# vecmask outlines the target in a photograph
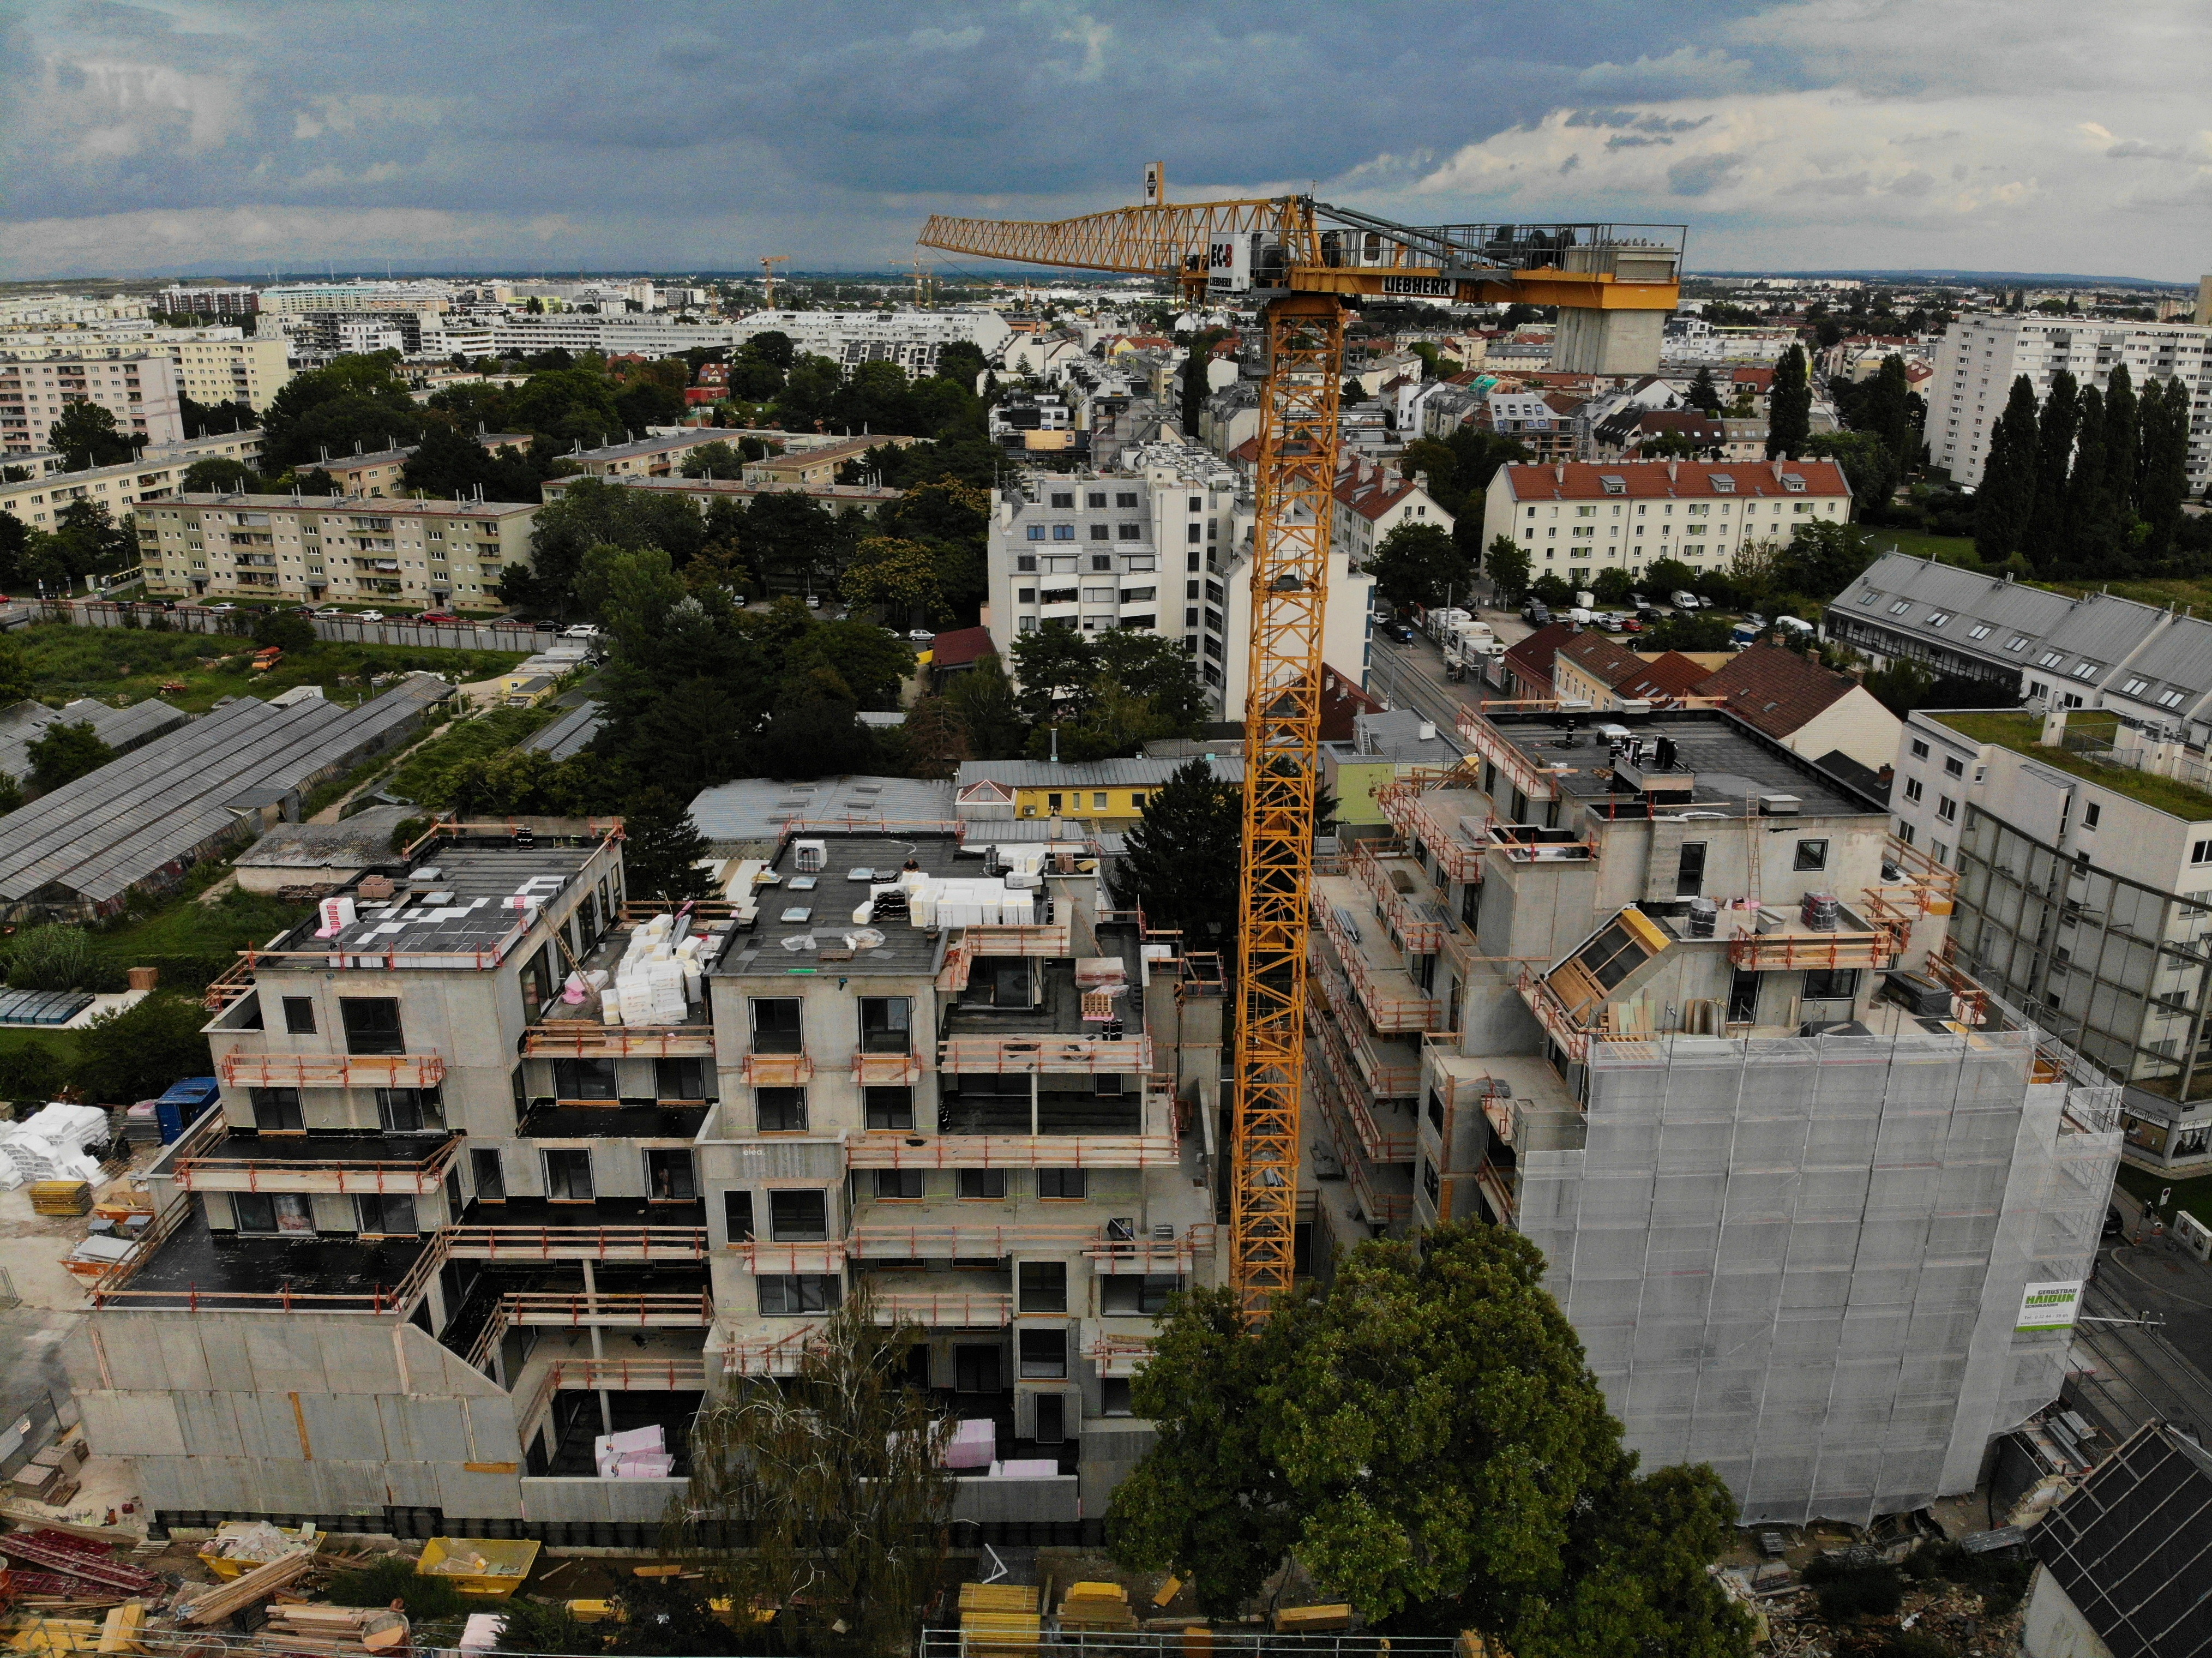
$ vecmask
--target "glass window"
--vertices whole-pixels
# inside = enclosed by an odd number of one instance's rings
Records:
[[[311,1235],[315,1231],[307,1194],[237,1193],[231,1195],[236,1229],[240,1233]]]
[[[769,1193],[769,1213],[772,1240],[779,1242],[826,1242],[828,1232],[826,1192],[821,1189],[778,1190]]]
[[[471,1171],[477,1200],[484,1202],[502,1201],[506,1196],[501,1155],[496,1148],[471,1149]]]
[[[756,1090],[757,1133],[804,1133],[807,1125],[805,1090],[798,1088],[761,1088]]]
[[[697,1199],[698,1189],[691,1152],[685,1149],[648,1149],[645,1154],[647,1199],[653,1202],[689,1202]]]
[[[911,1003],[908,998],[864,997],[860,999],[862,1051],[870,1054],[907,1054],[912,1051],[909,1024]]]
[[[707,1060],[697,1058],[664,1058],[654,1060],[656,1098],[665,1101],[702,1101],[709,1097]]]
[[[754,1238],[753,1195],[750,1191],[731,1190],[724,1193],[725,1222],[727,1241],[733,1243],[750,1242]]]
[[[1065,1313],[1067,1309],[1067,1267],[1064,1261],[1049,1260],[1046,1261],[1024,1261],[1018,1264],[1018,1310],[1023,1313]]]
[[[878,1199],[890,1201],[917,1201],[924,1197],[924,1176],[918,1170],[878,1169],[874,1172],[874,1195]]]
[[[292,1088],[252,1088],[250,1091],[256,1128],[264,1132],[302,1132],[304,1128],[299,1090]]]
[[[1067,1200],[1086,1199],[1088,1171],[1080,1168],[1039,1169],[1036,1174],[1037,1195],[1041,1199]]]
[[[1103,1378],[1100,1383],[1101,1414],[1106,1417],[1131,1417],[1134,1415],[1131,1383],[1127,1378]]]
[[[1806,1000],[1851,999],[1856,995],[1859,970],[1855,969],[1809,969],[1805,975],[1802,997]]]
[[[1067,1376],[1066,1332],[1061,1329],[1023,1330],[1019,1333],[1019,1376],[1027,1379],[1063,1379]]]
[[[964,1199],[1003,1199],[1006,1193],[1006,1175],[1003,1169],[966,1169],[958,1171],[958,1196]]]
[[[834,1311],[840,1303],[842,1294],[841,1280],[832,1275],[789,1274],[761,1276],[757,1279],[760,1315],[766,1316],[793,1315]]]
[[[616,1061],[606,1059],[556,1059],[553,1063],[555,1097],[565,1101],[600,1102],[616,1100]]]
[[[440,1129],[444,1127],[441,1097],[438,1089],[380,1089],[376,1090],[380,1126],[388,1133],[416,1133]]]
[[[802,1005],[799,998],[755,998],[751,1003],[754,1051],[760,1054],[795,1054],[802,1052]]]
[[[544,1152],[548,1199],[555,1201],[591,1201],[594,1195],[589,1149],[549,1149]]]
[[[364,1235],[398,1236],[416,1233],[417,1230],[415,1197],[409,1193],[363,1193],[356,1198],[358,1229]]]
[[[291,1034],[314,1034],[317,1029],[314,1000],[311,997],[283,997],[285,1030]]]
[[[1825,871],[1829,841],[1823,840],[1802,840],[1796,843],[1794,868],[1799,872],[1817,872]]]
[[[385,998],[341,998],[339,1004],[348,1053],[356,1054],[396,1054],[405,1051],[398,999]]]
[[[907,1086],[869,1086],[863,1090],[866,1126],[868,1129],[910,1130],[915,1127],[913,1088]]]

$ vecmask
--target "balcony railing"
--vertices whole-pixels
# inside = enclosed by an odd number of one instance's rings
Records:
[[[439,1054],[264,1054],[231,1053],[218,1061],[217,1073],[223,1084],[237,1087],[286,1087],[301,1088],[367,1087],[424,1088],[436,1086],[446,1076],[445,1060]]]
[[[1733,966],[1756,971],[1854,969],[1880,969],[1892,966],[1896,957],[1894,941],[1887,931],[1863,932],[1795,932],[1738,936],[1729,940],[1728,955]]]
[[[720,1357],[726,1373],[750,1375],[786,1376],[796,1374],[805,1352],[819,1338],[821,1327],[819,1321],[801,1323],[782,1335],[729,1339],[718,1346],[710,1345],[707,1350],[710,1357]]]
[[[1414,955],[1435,954],[1440,947],[1446,927],[1439,917],[1421,913],[1421,908],[1433,908],[1433,901],[1425,901],[1416,893],[1401,892],[1392,878],[1391,859],[1419,871],[1403,842],[1362,839],[1349,843],[1350,876],[1370,893],[1397,936],[1403,950]]]
[[[811,1057],[805,1054],[779,1054],[752,1053],[744,1055],[740,1066],[742,1079],[746,1084],[757,1087],[802,1087],[811,1079],[814,1069]]]
[[[1009,1292],[881,1292],[873,1299],[874,1322],[888,1325],[908,1322],[926,1327],[975,1328],[1006,1327],[1013,1321],[1013,1298]]]
[[[822,1273],[842,1271],[848,1258],[847,1241],[839,1239],[802,1242],[751,1240],[738,1240],[726,1246],[726,1251],[738,1256],[755,1273]]]
[[[1503,1224],[1511,1225],[1517,1212],[1516,1194],[1492,1165],[1486,1160],[1477,1169],[1475,1177],[1478,1187]]]
[[[433,1194],[441,1188],[446,1175],[458,1159],[462,1139],[454,1135],[418,1159],[401,1160],[379,1157],[262,1158],[212,1150],[173,1159],[171,1165],[174,1183],[180,1190],[310,1193]],[[218,1138],[215,1148],[231,1142]]]
[[[930,1169],[976,1168],[1059,1168],[1139,1169],[1175,1166],[1180,1160],[1179,1142],[1172,1136],[993,1136],[941,1135],[925,1137],[878,1132],[846,1141],[846,1163],[853,1169]]]
[[[1329,1040],[1329,1022],[1324,1019],[1312,1022],[1316,1029],[1312,1048],[1318,1051],[1322,1062],[1317,1075],[1323,1086],[1333,1089],[1352,1126],[1362,1150],[1371,1162],[1403,1163],[1413,1161],[1418,1146],[1414,1131],[1386,1132],[1376,1119],[1368,1096],[1340,1047]]]
[[[851,1063],[854,1083],[860,1085],[911,1085],[921,1081],[927,1067],[921,1056],[910,1054],[877,1054],[856,1052]]]
[[[1575,1060],[1580,1063],[1588,1058],[1589,1033],[1583,1029],[1548,982],[1534,970],[1524,969],[1517,979],[1517,987],[1523,999],[1545,1031]]]
[[[704,1229],[688,1227],[584,1227],[565,1228],[480,1225],[448,1228],[440,1237],[447,1258],[486,1260],[605,1261],[699,1261],[707,1258],[708,1236]]]
[[[1352,939],[1327,896],[1316,890],[1311,899],[1312,914],[1334,949],[1340,966],[1377,1032],[1411,1032],[1437,1028],[1443,1016],[1441,1003],[1419,993],[1402,968],[1379,968],[1368,959],[1362,943]],[[1406,987],[1402,991],[1389,983],[1386,973],[1403,980]]]
[[[710,1293],[515,1292],[501,1297],[499,1312],[511,1324],[527,1326],[586,1327],[703,1327],[714,1322],[714,1307]]]
[[[906,1225],[882,1221],[868,1221],[854,1225],[843,1244],[848,1258],[870,1260],[963,1259],[1000,1259],[1012,1253],[1018,1245],[1078,1248],[1097,1244],[1101,1230],[1094,1224],[1036,1223],[996,1225],[977,1223],[936,1223]]]
[[[548,1365],[526,1406],[514,1418],[521,1437],[528,1440],[556,1393],[563,1390],[623,1392],[641,1391],[703,1391],[708,1384],[704,1360],[671,1358],[561,1358]],[[489,1357],[488,1351],[476,1367],[481,1369]]]
[[[1152,1046],[1148,1035],[1139,1034],[1113,1040],[1102,1036],[1030,1035],[996,1036],[969,1035],[949,1037],[940,1044],[939,1069],[944,1072],[1020,1074],[1087,1072],[1114,1073],[1150,1072],[1152,1068]]]
[[[1024,957],[1063,958],[1072,953],[1069,927],[1064,924],[1037,926],[968,926],[949,950],[936,982],[940,991],[961,992],[968,987],[974,961],[982,957]]]
[[[712,1030],[709,1026],[610,1026],[591,1020],[548,1020],[525,1029],[522,1053],[526,1057],[563,1058],[607,1058],[714,1057],[715,1051]]]
[[[1110,1275],[1188,1272],[1195,1258],[1212,1256],[1217,1248],[1217,1227],[1211,1223],[1192,1224],[1174,1238],[1100,1236],[1084,1251],[1099,1274]]]
[[[1102,1377],[1130,1377],[1142,1370],[1153,1354],[1156,1339],[1125,1335],[1101,1334],[1085,1349],[1085,1356],[1092,1361]]]

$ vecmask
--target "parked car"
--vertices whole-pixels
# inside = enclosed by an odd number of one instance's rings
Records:
[[[1627,635],[1638,635],[1644,630],[1645,623],[1637,616],[1630,616],[1622,617],[1619,623],[1618,630]]]
[[[235,612],[239,607],[234,604],[222,601],[207,608],[216,612]]]
[[[372,610],[356,612],[353,619],[365,623],[380,623],[386,619],[383,612]]]
[[[562,629],[561,636],[567,639],[583,640],[592,640],[598,637],[599,631],[594,626],[588,624],[575,624]]]
[[[1552,619],[1548,608],[1542,603],[1532,600],[1524,605],[1521,612],[1522,620],[1533,628],[1540,628],[1548,625]]]
[[[1641,623],[1647,628],[1656,625],[1662,619],[1658,610],[1647,605],[1639,607],[1636,613],[1636,619]]]
[[[1646,595],[1639,592],[1631,592],[1628,601],[1632,610],[1639,613],[1650,609],[1650,601]]]
[[[1676,590],[1670,596],[1669,601],[1675,609],[1681,611],[1694,611],[1700,608],[1700,600],[1694,594],[1684,590]]]
[[[1798,617],[1788,616],[1783,616],[1777,618],[1774,624],[1777,628],[1810,637],[1815,631],[1814,624]]]
[[[450,612],[440,610],[427,610],[418,614],[416,619],[420,622],[432,623],[457,623],[459,620],[458,616]]]
[[[1379,625],[1379,629],[1387,637],[1401,644],[1411,643],[1416,636],[1414,629],[1402,622],[1387,621]]]
[[[346,614],[341,610],[335,607],[325,607],[312,610],[311,615],[317,619],[340,619]]]
[[[913,629],[907,633],[906,637],[909,643],[919,646],[927,646],[933,644],[936,635],[933,631],[923,629]]]
[[[805,596],[805,602],[807,608],[817,610],[822,607],[823,600],[819,595],[810,593]]]

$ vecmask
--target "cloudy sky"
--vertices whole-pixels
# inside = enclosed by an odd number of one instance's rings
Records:
[[[403,268],[727,270],[787,252],[799,269],[875,268],[914,253],[913,233],[931,210],[1047,218],[1133,200],[1147,160],[1164,159],[1176,197],[1300,191],[1410,222],[1614,218],[1688,224],[1691,268],[1964,267],[2189,278],[2212,267],[2212,10],[2200,0],[1692,0],[1271,1],[1269,4],[1194,0],[0,0],[0,277]]]

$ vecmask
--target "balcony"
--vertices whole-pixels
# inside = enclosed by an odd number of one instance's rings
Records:
[[[939,990],[957,993],[967,989],[975,960],[985,957],[1022,957],[1066,958],[1072,954],[1069,926],[1063,925],[1025,926],[968,926],[950,949],[936,981]]]
[[[1094,1363],[1100,1376],[1106,1378],[1125,1378],[1135,1376],[1150,1361],[1157,1337],[1121,1333],[1100,1333],[1084,1350],[1084,1356]]]
[[[1483,872],[1483,855],[1488,846],[1487,823],[1488,810],[1485,797],[1470,788],[1453,786],[1465,781],[1463,774],[1424,768],[1377,788],[1375,799],[1385,817],[1407,842],[1418,841],[1431,854],[1446,879],[1465,883],[1480,881]]]
[[[1339,1043],[1366,1091],[1380,1098],[1412,1098],[1419,1089],[1419,1051],[1411,1041],[1401,1037],[1384,1037],[1372,1029],[1364,1008],[1352,993],[1349,983],[1327,953],[1316,946],[1309,949],[1310,975],[1319,984],[1322,994],[1316,1011],[1327,1021],[1330,1040]]]
[[[757,1273],[827,1273],[842,1271],[849,1254],[847,1239],[806,1242],[745,1240],[731,1242],[725,1248],[744,1262],[748,1271]]]
[[[532,1058],[713,1058],[715,1053],[711,1028],[706,1025],[608,1025],[595,1020],[548,1020],[526,1029],[522,1038],[522,1055]]]
[[[820,1320],[796,1323],[787,1333],[740,1338],[725,1327],[717,1327],[705,1351],[710,1358],[719,1358],[724,1373],[752,1376],[790,1376],[797,1374],[805,1353],[820,1334]]]
[[[1411,1112],[1402,1106],[1383,1106],[1370,1101],[1350,1070],[1340,1050],[1334,1048],[1325,1035],[1316,1035],[1308,1049],[1322,1061],[1316,1070],[1316,1079],[1323,1089],[1332,1090],[1340,1108],[1350,1121],[1361,1149],[1370,1161],[1380,1163],[1412,1162],[1417,1150],[1417,1134]]]
[[[1400,841],[1363,839],[1350,842],[1347,871],[1352,880],[1364,889],[1403,949],[1409,954],[1432,955],[1441,948],[1447,927],[1426,873]]]
[[[1101,1241],[1101,1230],[1096,1224],[1033,1222],[1003,1224],[939,1218],[945,1210],[916,1206],[916,1220],[911,1224],[871,1218],[855,1224],[842,1245],[848,1258],[860,1260],[1002,1259],[1025,1246],[1066,1249],[1094,1247]],[[756,1249],[781,1246],[753,1246]]]
[[[703,1327],[712,1325],[714,1312],[711,1294],[577,1292],[516,1292],[501,1297],[497,1316],[510,1325],[540,1327],[647,1328]]]
[[[1123,1136],[1085,1135],[1048,1136],[943,1135],[927,1137],[878,1132],[846,1141],[846,1163],[851,1169],[933,1169],[975,1168],[1044,1168],[1139,1169],[1171,1167],[1181,1162],[1180,1141],[1171,1135]]]
[[[1334,948],[1337,962],[1375,1029],[1381,1034],[1413,1032],[1442,1028],[1443,1005],[1413,980],[1406,958],[1375,922],[1361,927],[1354,907],[1364,905],[1364,895],[1347,877],[1316,878],[1311,894],[1312,915]]]
[[[1042,1035],[964,1035],[948,1037],[940,1045],[939,1069],[945,1072],[1018,1074],[1095,1072],[1104,1073],[1149,1073],[1153,1068],[1152,1044],[1148,1035],[1118,1037]]]
[[[454,1134],[426,1144],[410,1155],[391,1155],[407,1149],[406,1139],[372,1133],[329,1136],[241,1135],[218,1133],[200,1144],[191,1136],[167,1162],[173,1183],[179,1190],[269,1193],[393,1193],[427,1195],[438,1192],[459,1157],[462,1137]]]
[[[1728,956],[1734,967],[1755,971],[1782,971],[1846,969],[1881,969],[1893,965],[1896,958],[1895,941],[1887,931],[1820,931],[1793,926],[1766,933],[1741,935],[1729,940]]]
[[[439,1054],[256,1054],[234,1051],[217,1061],[217,1076],[227,1087],[343,1088],[359,1087],[427,1088],[438,1085],[446,1077],[445,1061]]]
[[[550,1227],[471,1224],[448,1228],[440,1237],[445,1258],[511,1263],[544,1262],[696,1263],[708,1258],[708,1234],[703,1227],[634,1225]]]
[[[745,1055],[740,1064],[741,1078],[747,1085],[757,1087],[802,1087],[811,1080],[814,1069],[811,1057],[804,1054],[781,1054],[751,1053]]]
[[[1011,1293],[982,1291],[893,1292],[878,1293],[874,1299],[874,1322],[884,1325],[910,1323],[931,1328],[948,1327],[976,1329],[1009,1327],[1013,1321],[1013,1298]]]
[[[921,1056],[909,1054],[880,1054],[856,1052],[852,1061],[852,1078],[858,1085],[911,1085],[921,1081],[927,1066]]]

